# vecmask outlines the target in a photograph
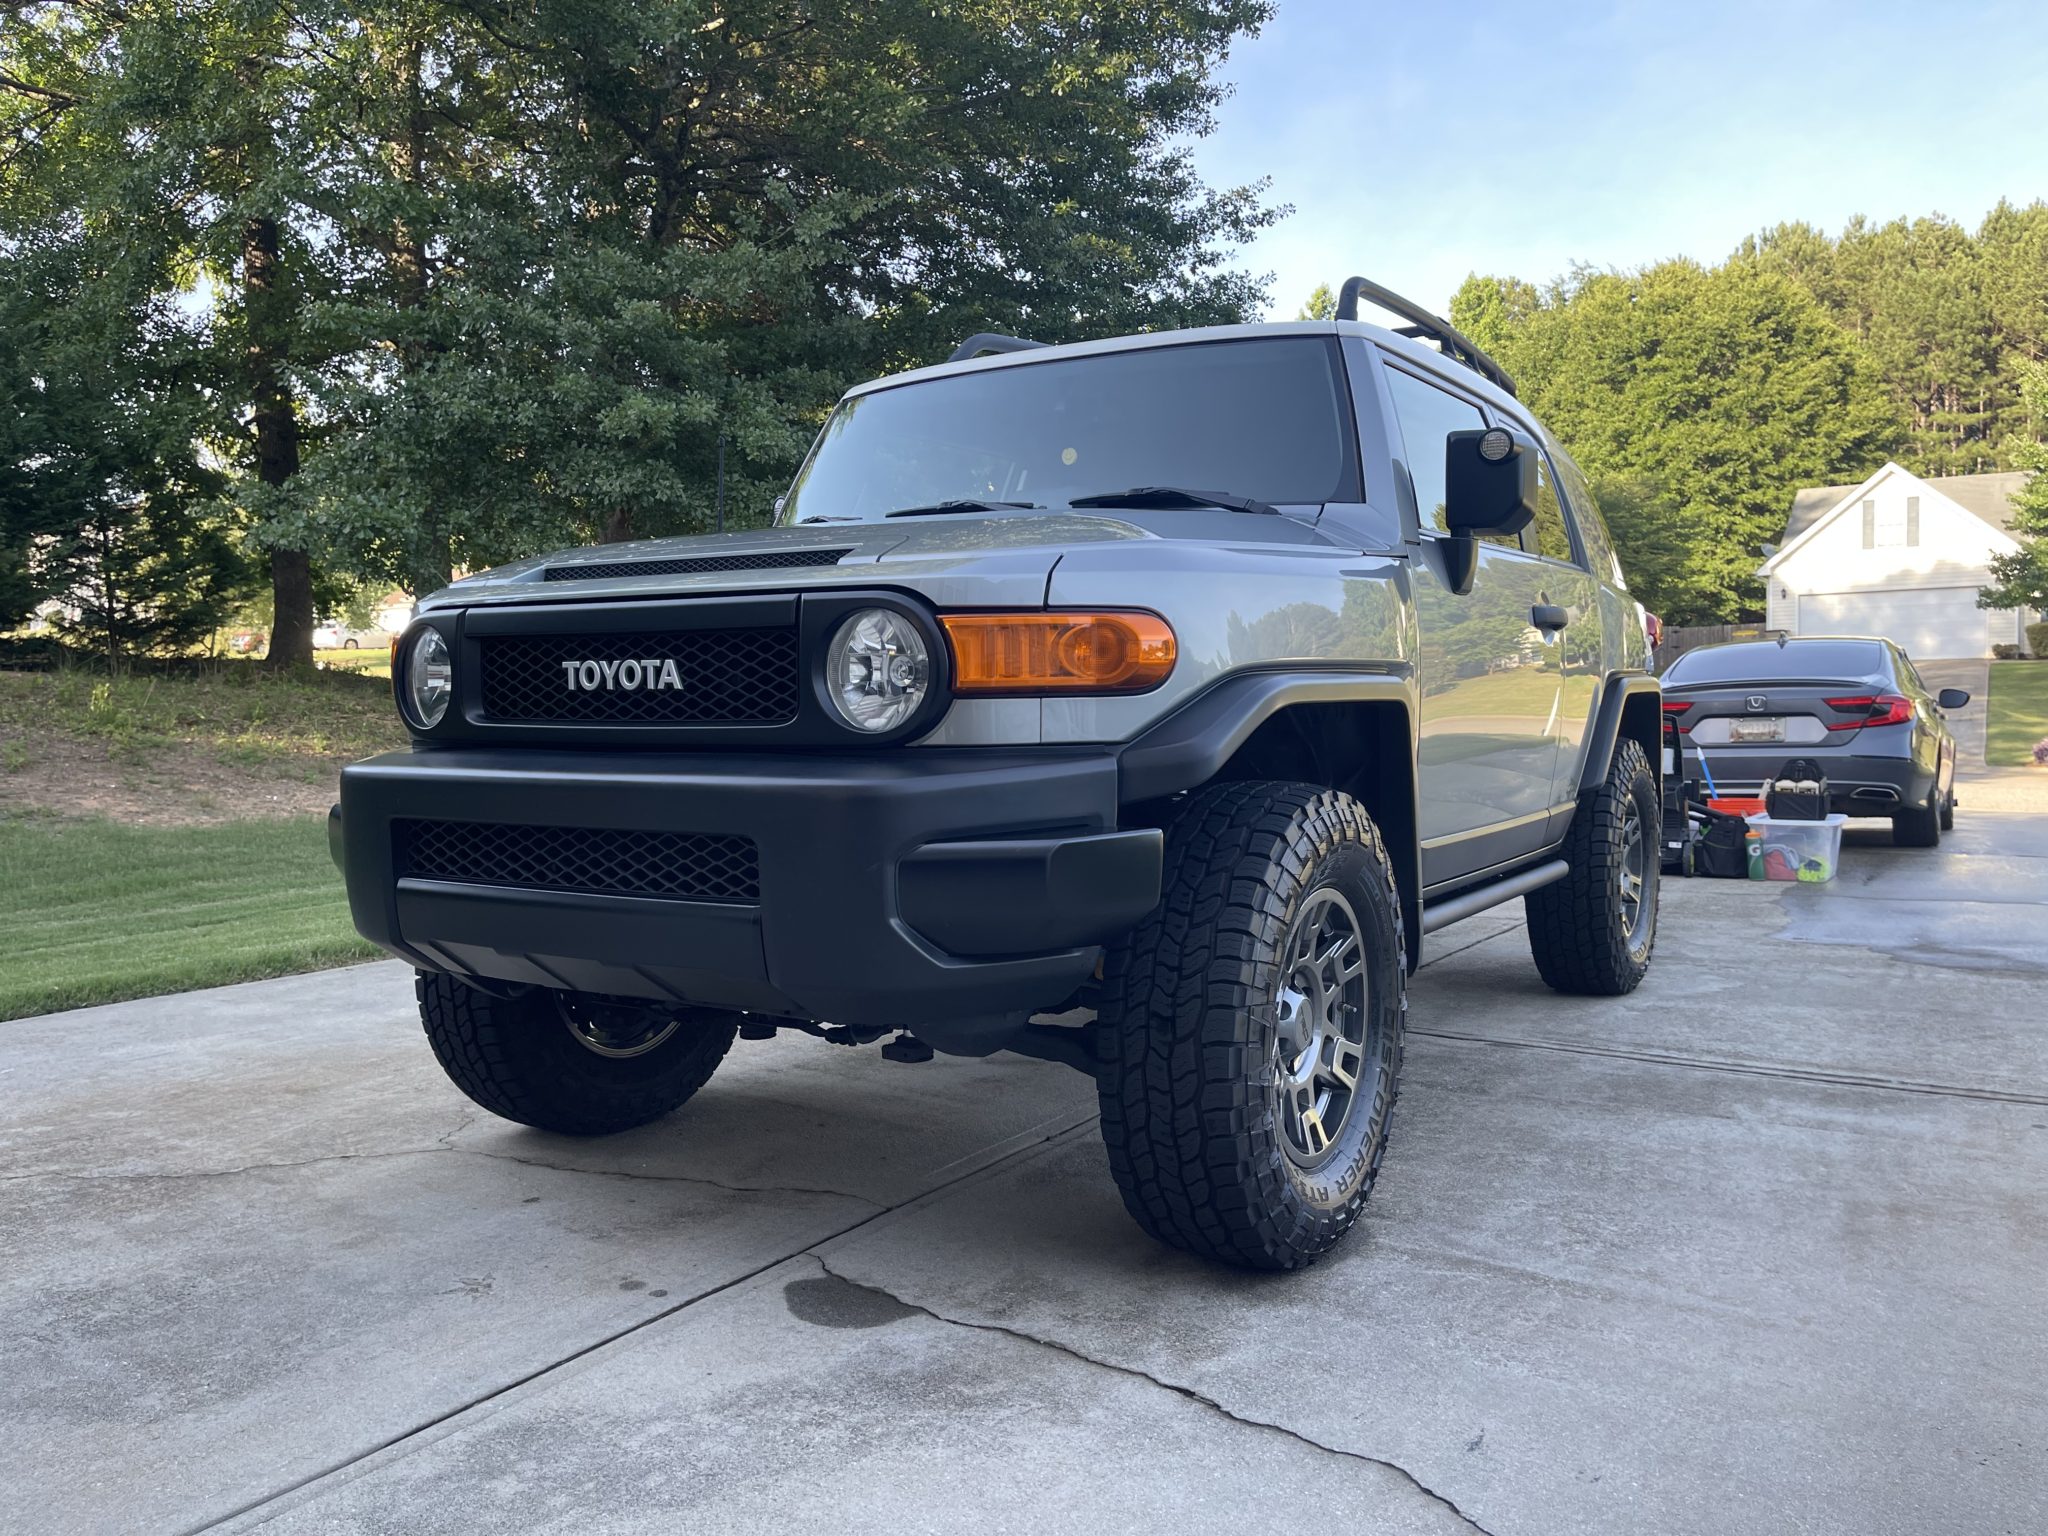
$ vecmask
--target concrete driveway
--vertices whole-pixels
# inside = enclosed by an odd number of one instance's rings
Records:
[[[1957,744],[1957,766],[1964,771],[1984,766],[1987,735],[1989,672],[1989,661],[1964,659],[1916,662],[1915,667],[1927,687],[1936,693],[1947,687],[1962,688],[1971,694],[1970,702],[1961,709],[1946,712],[1946,720]]]
[[[904,1066],[804,1039],[739,1048],[701,1099],[664,1124],[602,1144],[571,1143],[481,1117],[443,1081],[412,1021],[407,973],[387,964],[0,1026],[0,1529],[19,1531],[499,1532],[1108,1530],[1573,1533],[2039,1533],[2048,1521],[2048,1028],[2048,818],[1968,814],[1938,852],[1894,850],[1884,829],[1857,829],[1833,887],[1672,882],[1652,980],[1628,1000],[1573,1003],[1540,987],[1512,910],[1445,932],[1414,987],[1408,1075],[1383,1180],[1363,1227],[1332,1261],[1294,1278],[1222,1273],[1151,1245],[1124,1219],[1095,1139],[1090,1085],[1061,1067],[1006,1060]]]

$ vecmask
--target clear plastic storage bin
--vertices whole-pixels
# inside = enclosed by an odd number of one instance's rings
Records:
[[[1754,814],[1745,818],[1751,828],[1762,833],[1765,879],[1820,883],[1833,879],[1838,866],[1842,834],[1847,816],[1836,812],[1819,821],[1774,820],[1767,814]]]

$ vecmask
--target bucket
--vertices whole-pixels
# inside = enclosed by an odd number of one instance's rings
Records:
[[[1762,814],[1765,810],[1764,798],[1749,796],[1715,796],[1708,799],[1707,803],[1710,809],[1732,815],[1747,817]]]

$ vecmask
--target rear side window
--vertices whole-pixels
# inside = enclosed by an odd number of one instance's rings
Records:
[[[1551,441],[1550,450],[1564,495],[1569,504],[1590,569],[1603,580],[1611,580],[1625,588],[1626,584],[1613,547],[1612,538],[1586,478],[1568,454]]]
[[[1668,682],[1689,684],[1765,680],[1778,678],[1851,679],[1889,675],[1883,646],[1873,641],[1811,639],[1792,640],[1781,646],[1775,640],[1712,646],[1688,651],[1673,662],[1663,675]]]
[[[1535,552],[1545,557],[1565,563],[1573,563],[1576,559],[1563,507],[1556,488],[1556,473],[1548,457],[1538,452],[1539,486],[1536,517],[1529,532],[1533,535]]]
[[[1413,484],[1419,520],[1424,528],[1445,532],[1446,437],[1452,432],[1484,428],[1485,422],[1480,407],[1391,365],[1384,369],[1405,448],[1405,461]]]

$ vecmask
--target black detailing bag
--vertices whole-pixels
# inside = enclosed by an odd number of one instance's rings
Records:
[[[1747,837],[1748,825],[1744,817],[1709,809],[1701,812],[1704,827],[1695,849],[1695,871],[1699,876],[1740,879],[1748,879]]]
[[[1801,821],[1822,821],[1829,814],[1829,792],[1825,771],[1812,759],[1795,759],[1783,764],[1776,778],[1765,786],[1766,812],[1774,820]]]

